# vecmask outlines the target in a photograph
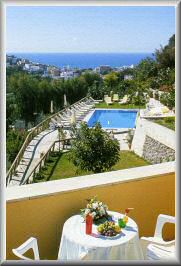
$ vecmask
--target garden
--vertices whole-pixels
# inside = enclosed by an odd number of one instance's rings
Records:
[[[61,179],[72,177],[92,174],[96,173],[100,173],[125,169],[147,165],[149,165],[149,163],[135,154],[134,152],[130,151],[120,151],[120,145],[117,139],[113,137],[108,133],[102,129],[99,123],[96,124],[94,128],[89,128],[86,123],[82,123],[80,128],[76,129],[74,127],[74,134],[75,138],[71,144],[71,150],[67,152],[58,152],[60,151],[53,152],[52,151],[50,155],[44,166],[41,168],[40,172],[36,174],[34,182],[38,182]]]

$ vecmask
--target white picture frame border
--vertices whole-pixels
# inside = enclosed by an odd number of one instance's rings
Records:
[[[125,1],[121,0],[107,0],[103,1],[99,0],[78,0],[80,1],[72,0],[63,1],[59,0],[1,0],[0,3],[0,263],[12,264],[12,262],[14,266],[15,264],[19,265],[19,262],[11,261],[6,261],[6,7],[9,6],[174,6],[176,11],[176,84],[175,82],[176,90],[176,137],[176,184],[176,231],[176,237],[180,236],[180,205],[180,169],[179,165],[180,159],[180,151],[179,147],[180,141],[179,137],[180,136],[180,125],[179,121],[180,115],[180,88],[181,90],[180,81],[180,75],[181,71],[180,64],[180,49],[181,45],[180,38],[180,31],[181,19],[180,12],[181,8],[180,6],[181,0],[172,0],[168,1],[162,0],[156,0],[152,1],[148,0],[143,1],[129,0]],[[180,248],[180,239],[176,239],[178,264],[180,264],[180,256],[179,252]],[[56,264],[51,261],[47,265]],[[47,264],[42,261],[37,264]],[[137,263],[140,265],[140,262]]]

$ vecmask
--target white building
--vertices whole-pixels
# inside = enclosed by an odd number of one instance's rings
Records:
[[[133,78],[133,75],[124,75],[124,80],[133,80],[134,76]]]
[[[71,79],[74,77],[74,73],[71,71],[63,71],[65,72],[61,72],[60,77],[66,79],[64,80]]]

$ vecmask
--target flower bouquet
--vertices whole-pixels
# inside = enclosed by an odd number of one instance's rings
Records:
[[[89,214],[91,215],[93,219],[93,223],[97,225],[105,222],[106,221],[110,221],[112,220],[112,216],[110,216],[107,212],[108,208],[107,205],[102,202],[96,199],[98,198],[96,196],[91,199],[86,200],[88,201],[88,202],[85,209],[81,209],[81,214],[85,221],[86,216]]]

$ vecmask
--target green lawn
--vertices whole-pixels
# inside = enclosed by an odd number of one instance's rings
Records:
[[[152,120],[152,121],[157,123],[170,129],[175,130],[175,117],[167,117],[169,118],[156,119]]]
[[[104,102],[102,102],[97,104],[96,103],[95,108],[106,108],[106,109],[108,108],[113,109],[111,108],[124,109],[144,109],[145,107],[145,105],[141,105],[127,104],[121,104],[117,102],[116,102],[112,104],[108,105]]]
[[[41,171],[38,178],[37,177],[36,182],[46,181],[51,180],[55,180],[72,177],[84,175],[92,174],[92,172],[82,171],[78,171],[77,169],[72,162],[69,161],[68,157],[68,153],[60,154],[60,156],[57,152],[57,154],[52,154],[45,166]],[[125,169],[129,168],[142,166],[149,165],[149,163],[132,152],[130,151],[121,151],[120,154],[120,160],[110,171]]]

